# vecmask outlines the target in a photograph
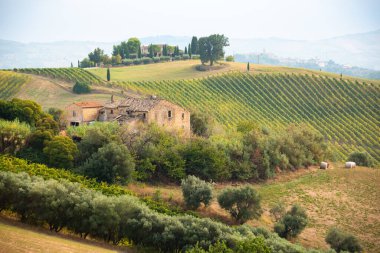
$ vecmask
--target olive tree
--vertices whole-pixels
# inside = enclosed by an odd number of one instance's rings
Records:
[[[279,222],[276,223],[274,227],[274,231],[281,237],[286,238],[288,239],[293,238],[300,234],[305,227],[306,227],[308,222],[308,218],[306,212],[301,206],[297,205],[293,205],[291,209],[281,218]]]
[[[202,202],[207,207],[212,199],[212,185],[194,176],[189,175],[187,178],[182,180],[181,185],[183,196],[187,207],[193,209],[197,209],[200,205]]]
[[[341,230],[336,228],[331,228],[333,229],[330,229],[325,239],[325,240],[331,247],[332,248],[339,253],[339,252],[346,251],[354,253],[357,252],[361,252],[362,248],[357,238],[354,236]]]
[[[234,219],[241,224],[244,223],[250,219],[254,218],[256,219],[260,217],[262,213],[262,210],[260,204],[261,200],[260,196],[256,190],[249,186],[234,188],[227,188],[222,191],[218,197],[218,202],[221,207],[229,212]]]

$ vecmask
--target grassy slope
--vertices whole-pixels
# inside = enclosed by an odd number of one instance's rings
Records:
[[[106,88],[102,88],[102,90],[98,90],[99,94],[84,94],[80,95],[72,93],[71,90],[72,84],[61,81],[56,80],[52,80],[48,78],[30,75],[29,74],[30,81],[25,84],[23,89],[14,94],[12,97],[17,97],[17,98],[33,100],[42,105],[44,109],[48,108],[53,107],[64,109],[68,105],[74,102],[83,101],[92,101],[105,102],[110,100],[110,96],[109,92],[112,92],[112,90],[107,90]],[[118,90],[114,90],[115,94],[117,94]]]
[[[27,83],[30,79],[28,76],[16,73],[9,71],[0,71],[0,99],[7,99],[11,97],[21,89],[25,83]]]
[[[226,67],[222,69],[210,72],[208,71],[198,71],[194,68],[201,63],[199,60],[189,60],[187,61],[182,61],[133,66],[119,67],[115,67],[111,68],[111,81],[147,81],[168,80],[189,79],[205,77],[230,71],[246,71],[246,63],[228,62]],[[256,73],[288,73],[309,74],[320,75],[339,78],[337,77],[341,77],[337,74],[299,68],[295,68],[276,66],[251,64],[250,65],[251,72]],[[86,70],[96,75],[105,81],[107,68],[90,68]],[[349,77],[344,75],[344,79],[352,80],[369,81],[365,79]],[[380,84],[379,80],[374,81],[372,79],[371,82]]]
[[[52,233],[43,229],[40,229],[3,218],[0,218],[0,253],[25,252],[47,252],[52,253],[57,252],[73,252],[71,253],[80,252],[95,253],[120,252],[120,248],[118,248],[107,245],[73,237]]]
[[[263,216],[257,221],[249,221],[250,225],[265,227],[272,231],[274,221],[269,213],[270,208],[277,202],[281,201],[290,207],[294,202],[306,207],[310,222],[307,227],[295,241],[307,247],[322,248],[329,248],[324,239],[329,228],[333,226],[337,226],[357,236],[363,245],[367,252],[376,252],[380,247],[380,203],[378,199],[380,195],[380,170],[363,167],[359,167],[349,170],[343,169],[342,165],[336,165],[333,169],[327,170],[311,169],[285,173],[274,180],[263,184],[252,184],[262,196]],[[183,201],[180,186],[153,186],[145,184],[131,184],[127,188],[142,196],[153,195],[159,190],[163,199],[174,202],[178,205],[183,205]],[[202,216],[211,217],[229,223],[234,223],[229,216],[214,200],[208,208],[200,208],[199,211]],[[231,184],[216,184],[215,196],[225,187]]]

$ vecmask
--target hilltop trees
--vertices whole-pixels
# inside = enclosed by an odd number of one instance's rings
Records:
[[[191,42],[191,46],[188,48],[191,48],[191,54],[198,54],[198,40],[196,36],[193,36]]]
[[[198,45],[200,57],[202,64],[208,63],[209,62],[211,67],[217,60],[225,58],[224,57],[224,48],[225,46],[229,46],[228,38],[223,35],[216,34],[205,37],[201,37],[198,42]]]
[[[94,62],[96,64],[100,64],[102,61],[104,57],[104,55],[105,55],[103,50],[99,48],[95,48],[97,49],[94,49],[94,51],[89,53],[88,56],[90,61]]]
[[[77,94],[81,94],[90,93],[91,89],[90,87],[87,83],[79,82],[77,81],[73,87],[73,92]]]

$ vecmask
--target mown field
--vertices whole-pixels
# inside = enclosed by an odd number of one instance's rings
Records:
[[[380,159],[380,141],[379,137],[380,127],[379,111],[380,85],[374,82],[362,82],[325,76],[321,76],[306,74],[253,74],[241,72],[234,72],[205,78],[184,80],[122,82],[117,83],[127,89],[145,94],[155,94],[189,109],[208,113],[220,123],[230,127],[235,127],[239,122],[252,121],[262,126],[274,130],[283,128],[292,123],[306,123],[319,131],[331,145],[334,160],[344,160],[352,151],[363,150],[369,152],[379,163]]]
[[[82,252],[89,253],[101,253],[120,252],[120,249],[105,244],[78,239],[77,237],[73,237],[55,234],[54,232],[49,232],[43,229],[39,229],[31,226],[0,217],[0,253],[7,253],[46,252],[52,253],[59,252],[67,252],[78,253]],[[123,252],[133,252],[130,250],[126,250]]]
[[[377,253],[380,246],[380,204],[378,200],[380,195],[380,170],[363,167],[359,167],[350,170],[344,169],[342,164],[334,164],[333,169],[327,170],[312,169],[295,172],[288,172],[280,175],[275,179],[262,184],[253,184],[262,197],[263,215],[258,221],[251,221],[247,224],[255,226],[261,226],[273,230],[274,220],[269,211],[276,203],[281,202],[289,207],[296,202],[306,208],[310,223],[295,241],[303,246],[328,249],[329,247],[324,240],[329,228],[336,226],[357,236],[367,252]],[[127,187],[142,196],[160,193],[163,199],[174,201],[179,205],[183,205],[183,201],[180,186],[155,186],[147,184],[132,184]],[[202,216],[209,217],[233,224],[233,220],[214,200],[210,206],[199,210]],[[216,184],[215,189],[215,195],[227,186],[231,186],[231,182],[227,184]]]

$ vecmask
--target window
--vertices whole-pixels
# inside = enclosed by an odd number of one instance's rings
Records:
[[[146,116],[146,113],[143,113],[143,117],[145,120]]]
[[[113,114],[114,113],[112,109],[111,108],[110,114]]]
[[[186,119],[185,118],[185,113],[182,113],[182,120]]]
[[[72,117],[76,117],[76,111],[73,111],[72,115],[74,116]]]
[[[172,111],[168,111],[168,118],[171,118],[172,116]]]

